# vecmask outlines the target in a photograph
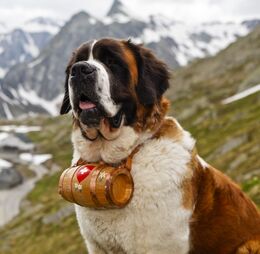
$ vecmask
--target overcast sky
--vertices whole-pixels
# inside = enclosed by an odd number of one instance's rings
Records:
[[[260,0],[122,0],[123,3],[129,8],[131,12],[141,16],[147,15],[153,13],[160,13],[171,18],[178,20],[184,20],[190,22],[200,22],[216,20],[233,21],[237,21],[250,18],[260,18]],[[105,15],[113,1],[111,0],[0,0],[0,22],[4,22],[13,26],[31,18],[39,16],[49,16],[67,20],[73,14],[81,10],[87,11],[93,15],[100,18]]]

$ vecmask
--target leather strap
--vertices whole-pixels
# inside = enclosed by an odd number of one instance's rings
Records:
[[[125,162],[123,163],[125,168],[129,170],[130,172],[132,167],[132,162],[134,155],[141,149],[139,148],[143,145],[138,145],[127,158]]]

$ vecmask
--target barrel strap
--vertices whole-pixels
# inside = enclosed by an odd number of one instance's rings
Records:
[[[143,145],[138,145],[127,158],[125,162],[124,164],[123,162],[123,166],[130,171],[131,171],[133,158],[136,153],[141,149],[139,148]]]

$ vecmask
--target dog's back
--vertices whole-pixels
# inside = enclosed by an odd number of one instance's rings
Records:
[[[212,253],[258,253],[257,249],[260,253],[260,215],[254,203],[241,191],[239,187],[226,176],[211,166],[204,164],[199,171],[196,172],[196,176],[194,180],[196,187],[195,208],[192,215],[190,224],[191,234],[191,245],[192,249],[190,253],[195,254]],[[241,252],[237,251],[238,247],[246,243],[256,251]],[[258,244],[251,244],[257,240],[258,240]],[[247,241],[253,241],[250,243]]]

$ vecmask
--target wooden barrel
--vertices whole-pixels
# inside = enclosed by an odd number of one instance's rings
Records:
[[[123,208],[130,200],[133,193],[133,181],[130,172],[125,168],[116,168],[103,164],[87,164],[84,165],[68,168],[61,175],[59,183],[59,192],[62,197],[68,201],[85,207],[102,208]]]

